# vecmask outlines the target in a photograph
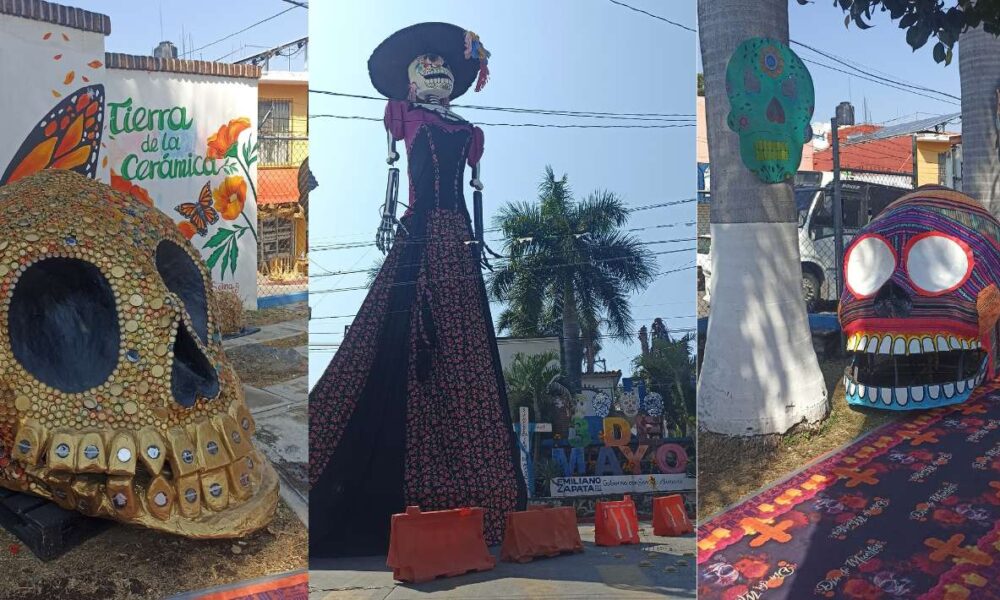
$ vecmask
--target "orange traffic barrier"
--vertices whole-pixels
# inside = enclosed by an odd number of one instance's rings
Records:
[[[501,549],[501,560],[515,562],[528,562],[537,557],[546,556],[555,556],[564,552],[583,552],[583,546],[577,525],[575,510],[571,507],[552,507],[536,504],[525,511],[507,513],[504,539]]]
[[[595,544],[601,546],[615,546],[623,544],[635,544],[639,543],[638,521],[636,508],[629,495],[625,495],[622,501],[603,501],[597,503],[595,514]]]
[[[495,568],[496,559],[488,550],[483,534],[484,518],[483,509],[477,507],[425,512],[421,512],[419,507],[406,507],[406,513],[392,515],[387,566],[392,567],[394,579],[414,583],[429,581],[442,576],[448,577],[460,575],[472,571],[485,571]]]
[[[694,529],[688,517],[683,498],[680,494],[653,498],[653,526],[654,534],[658,536],[678,536],[692,533]]]

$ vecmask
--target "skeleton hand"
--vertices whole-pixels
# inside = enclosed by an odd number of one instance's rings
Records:
[[[470,186],[477,190],[477,191],[481,191],[485,188],[484,187],[482,183],[479,179],[474,177],[470,182]]]
[[[395,237],[395,217],[388,215],[383,215],[382,220],[376,234],[376,246],[383,254],[387,254],[391,248]]]

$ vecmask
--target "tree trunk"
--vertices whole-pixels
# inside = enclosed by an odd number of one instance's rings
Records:
[[[571,281],[564,282],[562,313],[563,336],[564,342],[563,370],[570,388],[571,393],[576,394],[580,393],[582,389],[581,371],[582,367],[582,347],[580,337],[580,326],[575,299],[574,289]]]
[[[698,0],[700,40],[704,73],[708,140],[712,173],[711,216],[712,304],[703,364],[698,384],[698,415],[700,427],[713,432],[734,435],[782,433],[801,421],[818,422],[826,415],[828,404],[826,389],[814,350],[801,289],[802,278],[798,247],[796,210],[791,182],[766,185],[747,169],[740,158],[738,136],[725,125],[729,109],[724,74],[730,57],[740,43],[750,37],[768,37],[788,42],[788,0],[758,0],[749,11],[745,0]]]
[[[964,32],[959,39],[959,55],[962,105],[962,191],[983,203],[994,216],[1000,216],[1000,137],[997,120],[1000,84],[1000,39],[980,28]]]

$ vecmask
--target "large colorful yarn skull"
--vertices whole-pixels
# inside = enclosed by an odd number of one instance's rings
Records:
[[[972,198],[941,188],[923,188],[895,201],[858,234],[844,254],[845,290],[840,301],[840,318],[852,360],[845,379],[847,401],[851,404],[898,410],[931,408],[965,401],[984,378],[995,378],[997,368],[998,317],[1000,313],[1000,223]]]
[[[227,361],[207,296],[211,280],[198,254],[167,215],[105,185],[68,171],[47,170],[0,188],[0,461],[0,486],[45,497],[70,510],[192,537],[212,538],[241,536],[270,522],[277,503],[277,479],[274,470],[252,445],[253,425],[236,372]]]
[[[766,38],[750,38],[739,45],[731,57],[726,70],[726,87],[731,109],[727,119],[728,127],[739,135],[741,156],[744,164],[762,180],[768,183],[777,183],[793,177],[800,163],[803,145],[813,137],[810,122],[814,108],[814,90],[811,76],[804,63],[788,46],[777,40]]]

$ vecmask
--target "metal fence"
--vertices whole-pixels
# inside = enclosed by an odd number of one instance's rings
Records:
[[[258,151],[259,161],[257,181],[258,229],[258,304],[260,308],[305,300],[308,288],[307,221],[305,198],[309,191],[301,185],[301,166],[308,158],[308,137],[283,133],[261,132]]]
[[[872,167],[882,166],[878,160],[885,151],[865,147],[865,143],[852,144],[850,168],[841,167],[843,149],[837,135],[838,127],[834,118],[831,129],[832,170],[828,171],[810,171],[798,173],[794,184],[794,195],[798,214],[799,252],[802,271],[802,294],[809,312],[835,311],[843,288],[842,268],[844,252],[857,232],[890,203],[916,186],[916,165],[895,171]],[[707,197],[699,203],[698,238],[698,317],[706,317],[710,314],[711,256],[711,242],[708,204],[711,200]],[[870,157],[873,166],[864,165],[866,157]]]

